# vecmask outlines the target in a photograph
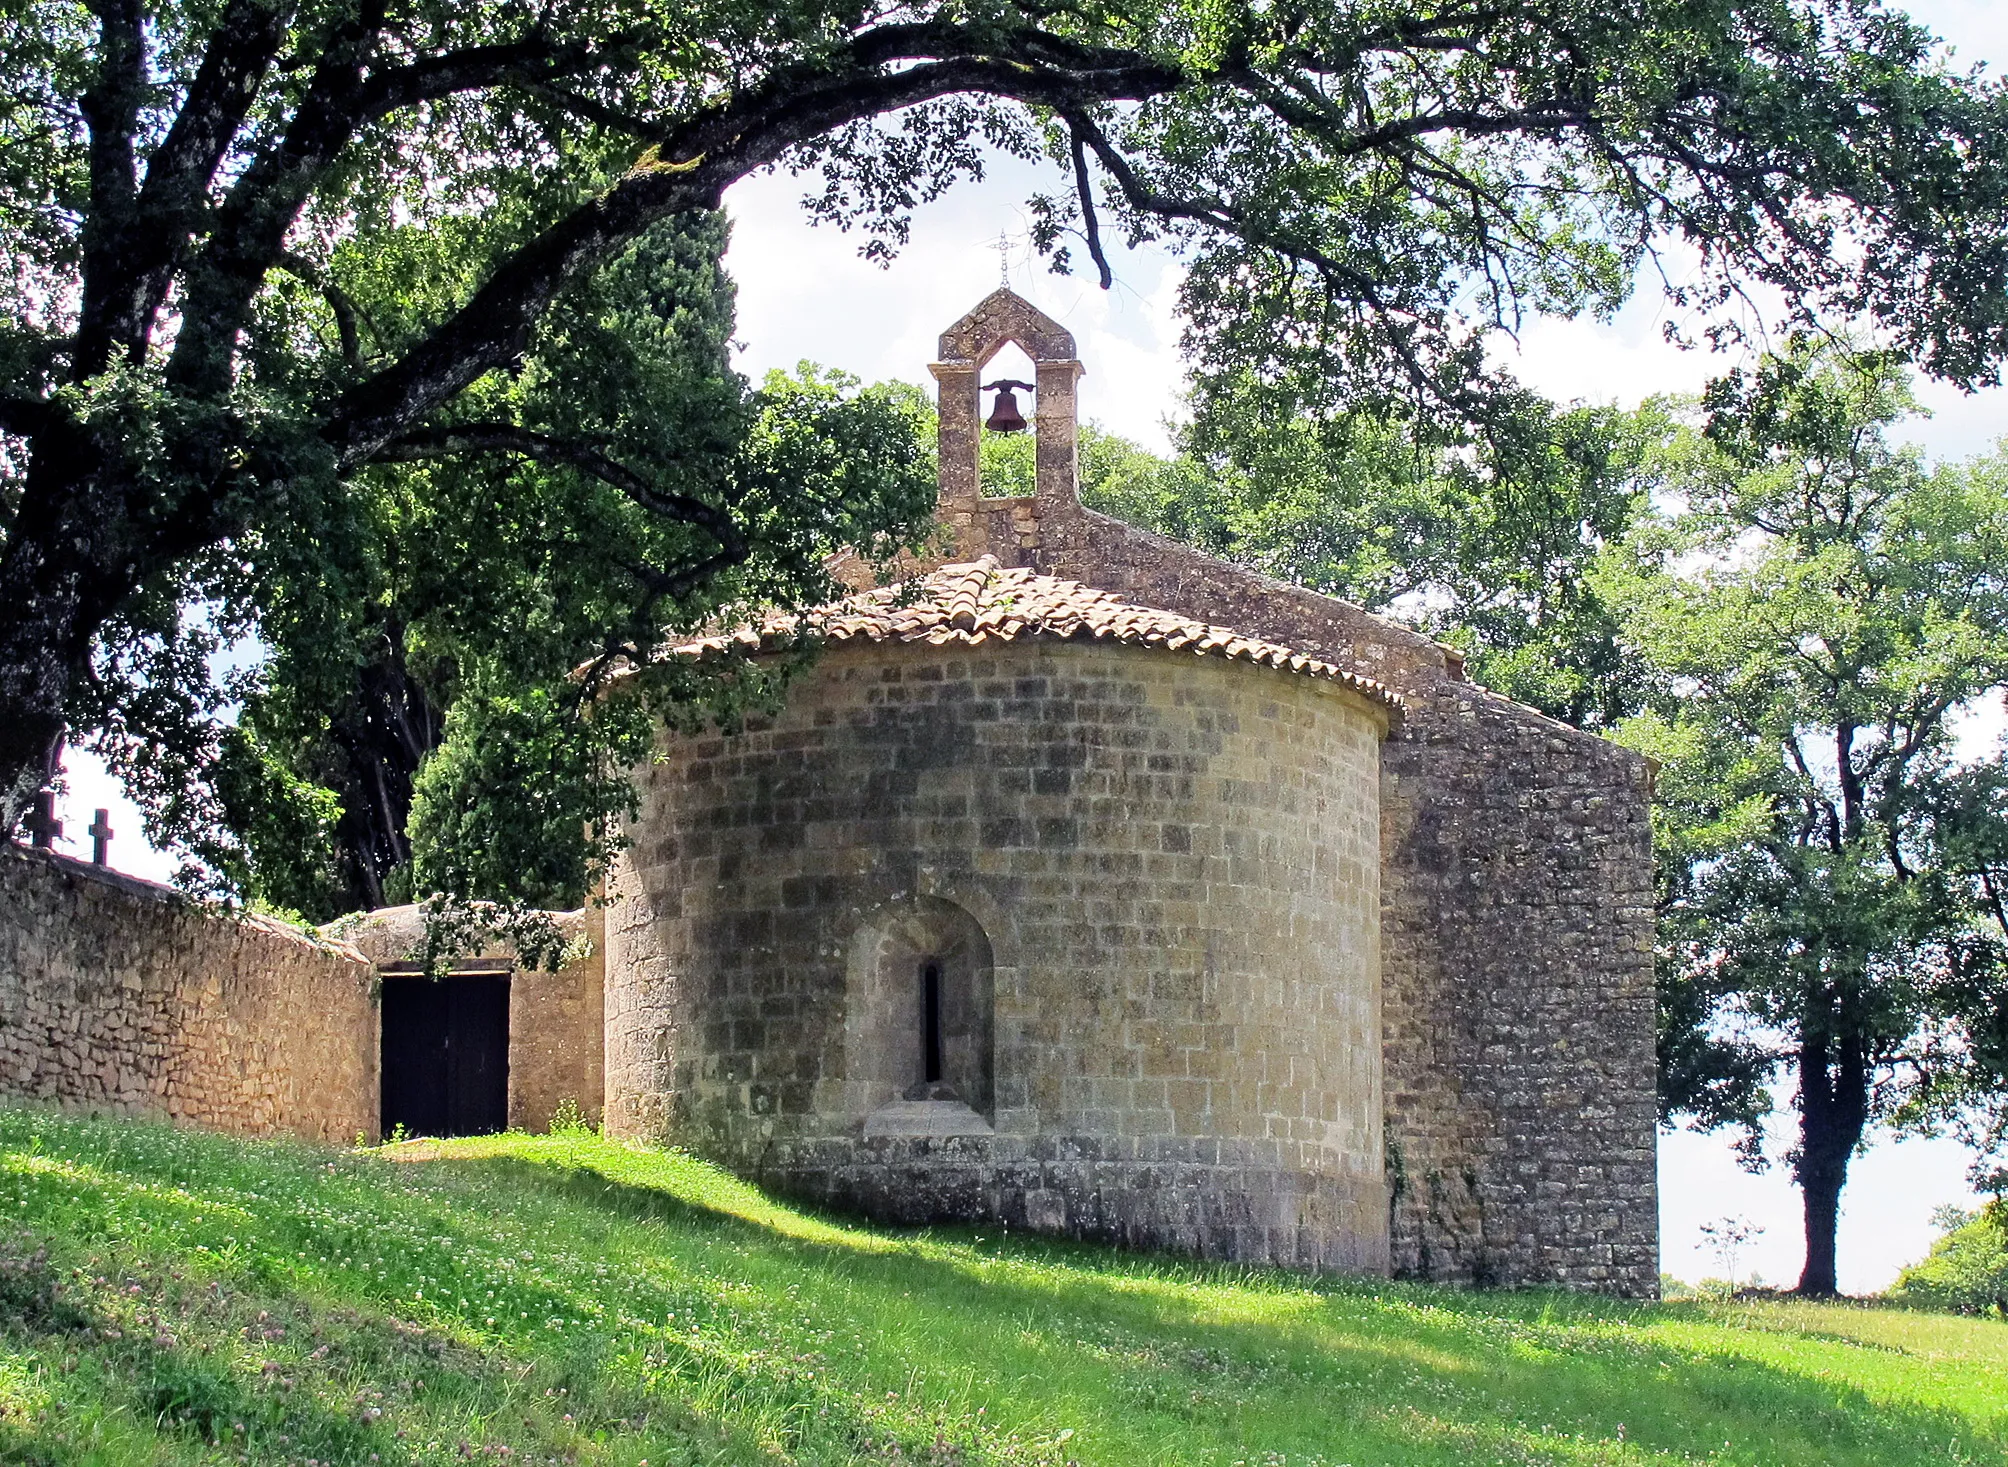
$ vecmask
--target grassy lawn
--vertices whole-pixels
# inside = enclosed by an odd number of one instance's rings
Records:
[[[0,1461],[578,1464],[795,1463],[1211,1464],[1280,1467],[1399,1464],[2008,1464],[2008,1324],[1799,1304],[1632,1306],[1547,1293],[1479,1294],[1194,1265],[971,1230],[895,1234],[793,1210],[693,1160],[574,1136],[513,1136],[349,1154],[0,1109]]]

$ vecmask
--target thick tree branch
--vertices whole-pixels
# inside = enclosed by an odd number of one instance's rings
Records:
[[[266,0],[231,0],[209,38],[209,46],[168,132],[147,162],[147,182],[141,191],[141,212],[153,217],[159,210],[174,218],[208,186],[244,119],[285,34],[283,8]]]
[[[1268,225],[1251,219],[1238,207],[1223,200],[1181,198],[1159,192],[1144,182],[1127,160],[1083,110],[1062,105],[1055,107],[1078,139],[1082,139],[1117,183],[1131,207],[1158,217],[1204,223],[1315,270],[1335,292],[1368,308],[1389,321],[1411,314],[1388,300],[1375,280],[1321,250]],[[1387,343],[1419,390],[1434,390],[1434,381],[1405,331],[1391,327]]]
[[[135,213],[149,226],[129,241],[126,267],[145,282],[133,298],[125,333],[142,351],[171,283],[173,269],[204,209],[213,177],[239,132],[284,37],[284,9],[272,0],[231,0],[210,37],[203,60],[170,129],[150,158]]]
[[[361,355],[358,322],[362,314],[354,300],[335,282],[330,274],[296,252],[288,251],[278,261],[280,267],[317,289],[334,315],[344,361],[352,366],[360,365]]]
[[[1991,871],[1984,868],[1977,873],[1990,910],[2004,939],[2008,939],[2008,906]]]
[[[986,56],[961,57],[890,72],[847,72],[812,86],[807,73],[786,73],[677,129],[607,192],[581,206],[515,254],[463,307],[397,362],[347,393],[325,435],[346,464],[362,462],[479,377],[519,358],[546,306],[562,286],[669,214],[715,208],[726,186],[806,141],[854,121],[959,92],[985,92],[1072,110],[1108,97],[1138,99],[1168,90],[1183,80],[1175,69],[1112,52],[1106,67],[1087,74],[1048,71]]]
[[[461,49],[380,71],[371,71],[385,18],[384,0],[366,0],[361,13],[337,27],[326,43],[308,92],[281,140],[248,167],[218,212],[213,241],[193,270],[184,330],[168,373],[178,385],[212,390],[226,378],[233,349],[266,273],[280,266],[285,237],[328,164],[369,123],[400,109],[462,92],[563,77],[615,65],[630,51],[631,38],[619,37],[602,44],[557,44],[536,33],[510,42]]]
[[[0,431],[22,438],[30,438],[47,426],[53,409],[51,403],[42,396],[0,391]]]
[[[1113,279],[1111,267],[1103,249],[1088,168],[1085,144],[1079,132],[1070,129],[1071,151],[1077,192],[1082,214],[1084,236],[1092,258],[1098,267],[1101,288],[1106,291],[1112,287]]]
[[[135,136],[145,95],[144,13],[139,0],[100,0],[92,7],[100,25],[96,76],[80,100],[88,135],[89,204],[80,235],[82,274],[77,333],[72,372],[78,382],[103,371],[119,348],[133,345],[120,336],[121,323],[130,319],[130,295],[135,283],[120,267],[124,244],[134,227],[137,186]]]
[[[534,33],[513,41],[460,49],[370,74],[359,95],[358,104],[364,120],[374,120],[399,109],[461,93],[515,83],[534,89],[564,78],[604,70],[632,59],[635,38],[622,35],[598,44],[560,43]]]
[[[1312,87],[1288,87],[1250,67],[1237,67],[1220,72],[1217,79],[1245,91],[1281,120],[1319,140],[1322,151],[1332,158],[1351,158],[1397,149],[1404,144],[1446,133],[1473,138],[1519,134],[1547,136],[1585,126],[1593,110],[1578,99],[1558,98],[1513,108],[1428,107],[1382,124],[1361,126],[1359,117],[1329,102]]]
[[[653,617],[655,607],[665,600],[677,600],[745,558],[746,548],[743,543],[735,547],[726,547],[678,571],[666,572],[641,563],[626,564],[623,568],[633,575],[649,593],[638,614],[645,618]]]
[[[540,81],[528,83],[526,89],[532,94],[550,103],[569,115],[647,143],[662,143],[668,135],[659,123],[611,107],[563,87]]]
[[[589,445],[504,423],[474,423],[416,430],[375,451],[372,462],[417,461],[473,453],[507,453],[576,469],[613,486],[649,512],[704,529],[722,548],[744,551],[744,537],[728,513],[695,497],[655,487],[644,477]]]
[[[351,139],[364,119],[361,99],[365,69],[375,54],[384,20],[384,0],[364,0],[359,14],[338,24],[328,38],[307,91],[284,134],[243,172],[219,209],[211,239],[189,272],[182,330],[166,370],[171,386],[206,396],[221,391],[232,376],[236,344],[258,290],[284,253],[286,236],[327,165]]]

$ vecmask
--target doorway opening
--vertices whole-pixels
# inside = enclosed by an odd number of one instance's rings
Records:
[[[493,1134],[507,1128],[510,973],[507,969],[458,969],[440,977],[384,973],[381,1010],[381,1127],[386,1137],[401,1125],[405,1134],[442,1137]]]

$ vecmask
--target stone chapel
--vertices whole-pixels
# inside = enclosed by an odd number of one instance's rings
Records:
[[[728,736],[663,736],[604,918],[605,1117],[613,1134],[674,1141],[785,1192],[900,1222],[969,1220],[1234,1259],[1505,1285],[1549,1283],[1649,1295],[1657,1279],[1649,770],[1642,758],[1466,681],[1456,651],[1359,607],[1279,583],[1081,507],[1076,480],[1077,351],[1068,331],[1004,288],[944,332],[938,349],[941,556],[900,587],[871,586],[809,620],[738,633],[753,648],[812,633],[823,648],[779,715]],[[977,469],[985,366],[1009,342],[1034,362],[1035,493],[986,496]],[[720,654],[722,636],[676,649],[688,658]]]
[[[1496,1285],[1551,1284],[1646,1296],[1657,1290],[1649,772],[1642,759],[1466,681],[1456,652],[1355,606],[1275,582],[1082,508],[1076,493],[1076,346],[1066,330],[1001,289],[940,337],[940,554],[891,587],[855,567],[856,593],[811,615],[678,647],[690,659],[819,644],[779,714],[729,735],[664,735],[637,779],[642,810],[603,904],[558,917],[571,944],[559,969],[539,972],[499,945],[435,972],[416,961],[425,919],[412,907],[342,917],[316,934],[225,913],[79,859],[0,843],[0,1096],[343,1144],[358,1136],[469,1134],[600,1114],[613,1135],[676,1143],[792,1195],[898,1222],[970,1221],[1222,1258]],[[984,368],[1010,342],[1034,360],[1035,493],[984,495],[978,456]]]

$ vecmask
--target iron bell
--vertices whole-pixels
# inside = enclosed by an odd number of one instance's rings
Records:
[[[1015,391],[1034,392],[1034,384],[1007,379],[1000,379],[982,387],[986,391],[994,390],[998,394],[991,414],[984,424],[985,430],[992,433],[1007,434],[1022,432],[1029,426],[1017,405]]]

